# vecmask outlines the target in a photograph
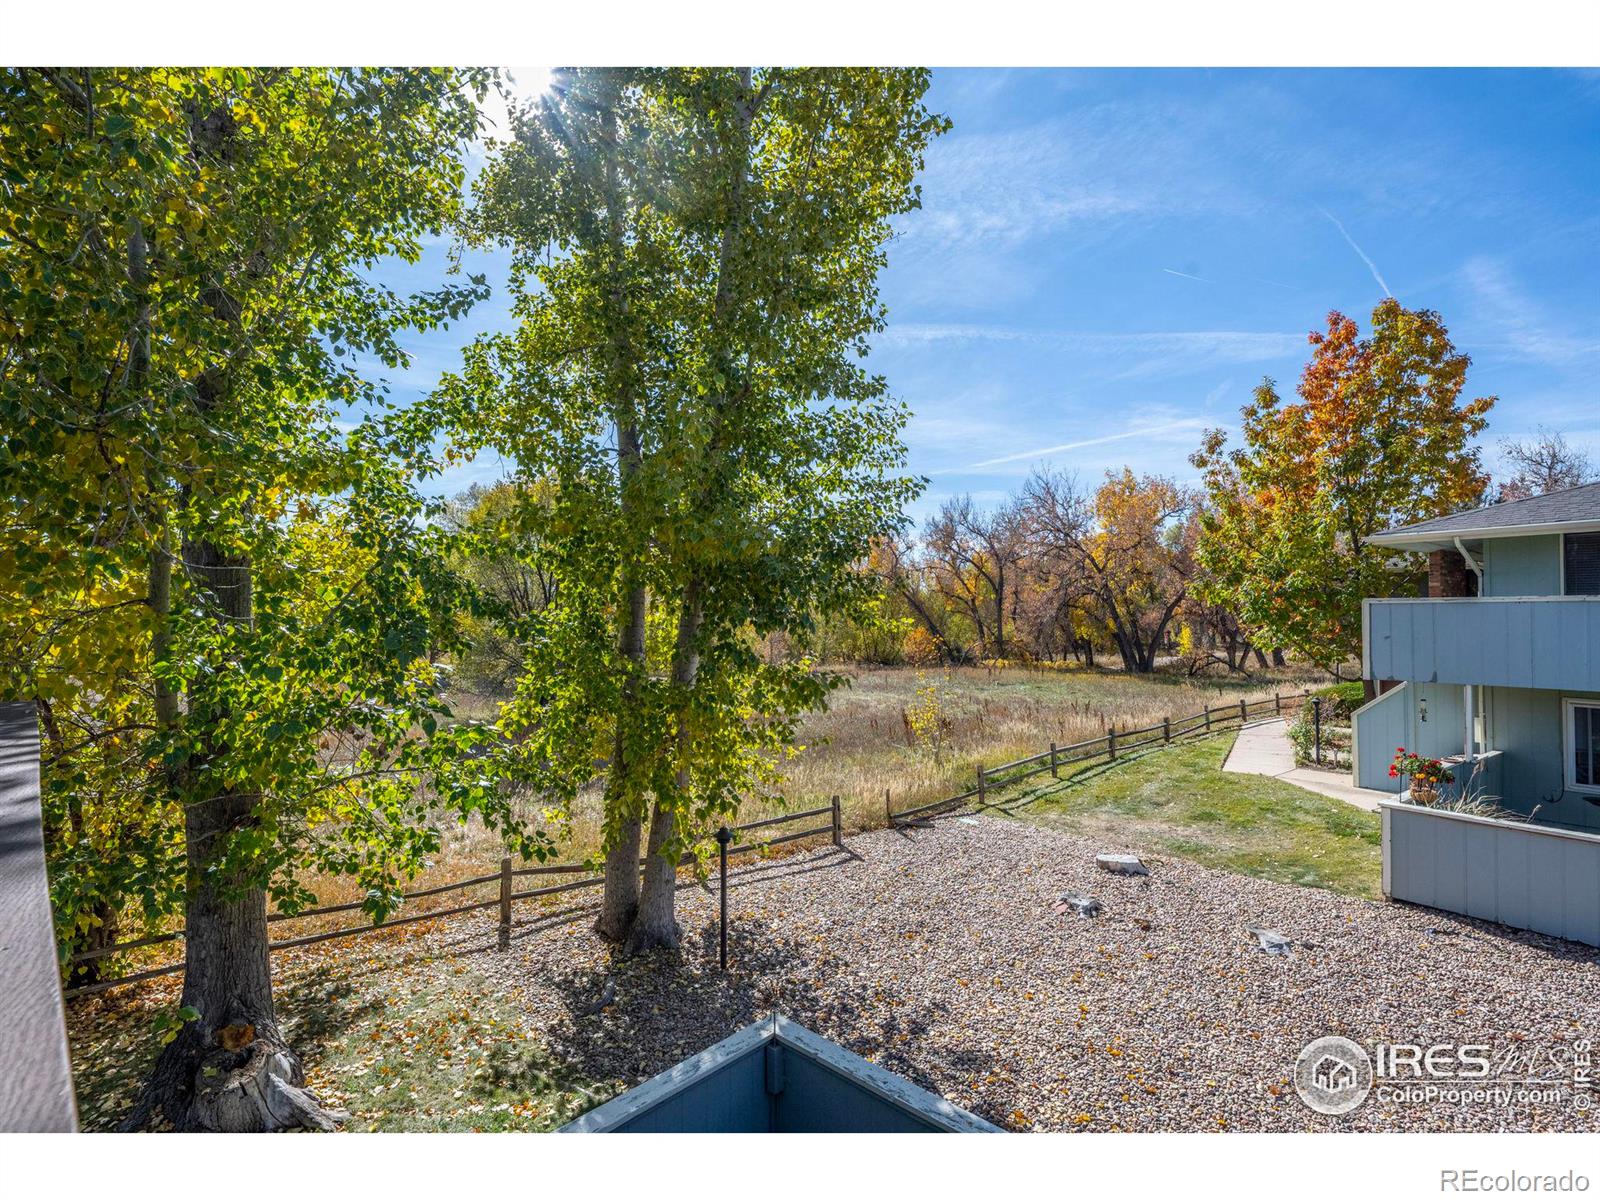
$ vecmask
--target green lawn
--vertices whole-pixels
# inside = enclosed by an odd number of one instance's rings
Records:
[[[1087,836],[1110,839],[1137,851],[1193,860],[1209,867],[1366,897],[1380,895],[1380,823],[1377,815],[1267,777],[1223,773],[1220,769],[1234,738],[1221,736],[1162,747],[1109,764],[1103,762],[1063,771],[1059,782],[1046,776],[992,795],[1000,810],[1018,819]]]

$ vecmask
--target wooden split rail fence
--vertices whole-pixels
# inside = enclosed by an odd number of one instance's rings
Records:
[[[401,894],[404,900],[415,900],[499,883],[498,897],[368,924],[273,941],[268,945],[271,952],[325,941],[386,931],[401,926],[494,907],[499,909],[498,943],[501,950],[509,948],[513,903],[601,885],[604,878],[583,863],[514,867],[512,857],[502,857],[499,871]],[[743,854],[804,839],[830,836],[834,846],[842,846],[843,834],[840,798],[835,795],[827,805],[729,827],[737,834],[826,817],[827,824],[729,846],[729,855]],[[69,998],[97,993],[112,988],[184,970],[185,963],[181,961],[111,979],[67,989],[63,994]],[[176,941],[185,935],[180,929],[77,954],[69,960],[74,965],[145,947]],[[270,913],[266,920],[272,924],[362,910],[363,902],[356,901],[291,913]],[[584,878],[517,891],[516,880],[581,874]],[[694,855],[684,855],[680,867],[694,861]]]
[[[1058,779],[1061,766],[1077,765],[1103,758],[1108,763],[1123,754],[1197,734],[1208,734],[1235,722],[1239,727],[1250,720],[1283,714],[1286,700],[1291,704],[1310,695],[1308,689],[1298,696],[1278,694],[1269,699],[1211,707],[1186,717],[1164,719],[1158,724],[1118,731],[1113,725],[1103,736],[1064,746],[1050,745],[1046,751],[994,767],[975,767],[975,787],[963,793],[897,812],[891,808],[889,794],[885,793],[885,815],[890,827],[929,816],[974,799],[985,805],[990,788],[1014,784],[1046,772]]]
[[[1046,772],[1057,778],[1061,767],[1104,758],[1109,763],[1121,754],[1246,722],[1269,714],[1282,715],[1285,701],[1294,702],[1298,697],[1275,694],[1272,699],[1210,707],[1188,717],[1166,719],[1155,725],[1119,731],[1111,727],[1103,736],[1064,746],[1051,745],[1046,751],[994,767],[975,768],[975,787],[961,794],[896,812],[885,793],[885,816],[891,829],[976,798],[983,805],[991,788],[1020,782]],[[511,857],[503,857],[499,871],[402,894],[404,900],[414,900],[499,883],[498,897],[363,925],[284,939],[268,944],[273,951],[389,930],[401,926],[494,907],[499,909],[498,941],[501,949],[509,947],[513,903],[601,885],[604,879],[583,863],[513,867]],[[730,856],[829,834],[834,845],[842,845],[841,799],[834,795],[829,805],[732,826],[735,835],[827,816],[829,823],[775,837],[729,846]],[[66,990],[66,997],[81,996],[184,970],[182,961]],[[76,964],[183,938],[182,929],[77,954],[69,961]],[[269,924],[362,910],[359,900],[295,913],[268,914]],[[581,874],[584,878],[517,891],[516,880]],[[679,865],[694,861],[687,854]]]

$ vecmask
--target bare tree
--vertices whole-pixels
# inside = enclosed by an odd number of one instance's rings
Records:
[[[976,506],[968,495],[949,499],[928,522],[924,536],[934,586],[951,604],[967,614],[973,622],[981,648],[988,656],[1007,657],[1007,619],[1014,619],[1022,565],[1027,546],[1020,506],[1014,501],[988,512]]]
[[[1525,499],[1593,482],[1600,477],[1593,460],[1584,452],[1567,441],[1562,433],[1540,426],[1533,436],[1522,439],[1503,439],[1500,444],[1501,456],[1514,472],[1511,477],[1500,484],[1495,499],[1496,503]]]
[[[941,595],[930,594],[929,571],[919,558],[916,545],[910,538],[895,537],[884,539],[874,546],[871,562],[888,591],[902,598],[913,616],[932,638],[944,662],[955,663],[969,657],[965,644],[952,628]]]

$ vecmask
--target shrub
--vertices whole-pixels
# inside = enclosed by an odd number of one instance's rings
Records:
[[[1319,689],[1313,693],[1313,697],[1320,697],[1323,702],[1323,718],[1325,722],[1332,720],[1345,721],[1366,702],[1364,683],[1358,680],[1335,684]]]

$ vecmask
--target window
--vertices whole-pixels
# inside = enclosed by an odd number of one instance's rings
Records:
[[[1600,794],[1600,702],[1583,702],[1568,699],[1565,703],[1565,751],[1566,765],[1565,782],[1568,790]]]
[[[1570,596],[1600,595],[1600,533],[1583,533],[1579,534],[1566,534],[1564,538],[1563,562],[1564,593]]]

